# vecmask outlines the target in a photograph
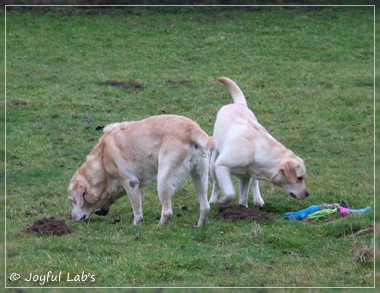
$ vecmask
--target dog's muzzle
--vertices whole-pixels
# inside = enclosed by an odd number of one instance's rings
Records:
[[[308,190],[306,190],[303,195],[302,197],[298,197],[293,193],[291,192],[290,194],[293,198],[301,200],[299,199],[303,199],[309,196],[310,194]]]
[[[84,221],[89,220],[90,216],[91,215],[87,215],[85,214],[80,217],[80,215],[78,215],[72,212],[70,216],[71,219],[75,221]]]

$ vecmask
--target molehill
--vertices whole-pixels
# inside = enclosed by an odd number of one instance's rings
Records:
[[[27,225],[25,229],[27,233],[28,232],[31,232],[41,234],[46,234],[50,236],[56,235],[59,236],[71,233],[71,229],[66,225],[64,220],[60,220],[55,218],[56,217],[46,217],[39,219],[32,223]]]

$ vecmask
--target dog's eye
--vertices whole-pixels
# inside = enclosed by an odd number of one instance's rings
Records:
[[[297,180],[300,181],[298,182],[303,181],[304,177],[303,176],[299,176],[298,178],[297,176]]]

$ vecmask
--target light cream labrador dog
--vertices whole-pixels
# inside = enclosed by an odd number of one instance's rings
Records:
[[[217,79],[226,86],[232,97],[234,102],[221,108],[218,113],[214,128],[214,136],[217,146],[211,156],[211,172],[213,179],[213,189],[210,202],[224,205],[234,199],[235,193],[231,178],[231,173],[240,177],[240,191],[239,204],[248,207],[248,193],[250,184],[252,184],[254,205],[261,207],[265,205],[260,193],[258,180],[266,180],[284,188],[293,198],[302,199],[307,197],[309,193],[304,183],[306,172],[303,160],[297,156],[269,134],[263,126],[259,124],[254,114],[248,108],[244,95],[236,83],[227,77],[221,77]],[[219,188],[223,189],[223,197],[218,200]]]
[[[157,180],[158,195],[162,206],[161,218],[158,224],[164,224],[173,213],[171,199],[177,187],[190,173],[195,185],[200,205],[200,214],[198,226],[204,225],[210,208],[207,198],[209,163],[209,151],[215,147],[215,141],[204,132],[197,123],[183,116],[169,115],[161,115],[134,122],[122,122],[109,125],[104,128],[104,133],[81,167],[74,174],[68,187],[68,197],[72,204],[71,218],[76,221],[89,219],[93,212],[100,215],[106,215],[114,202],[123,195],[127,194],[132,206],[135,225],[143,220],[142,203],[140,188],[148,185]]]

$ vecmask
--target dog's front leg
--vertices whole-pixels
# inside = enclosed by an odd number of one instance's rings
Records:
[[[253,196],[254,205],[257,207],[262,207],[266,204],[265,203],[263,199],[261,196],[259,186],[259,182],[257,179],[253,178],[252,179],[252,180]]]

